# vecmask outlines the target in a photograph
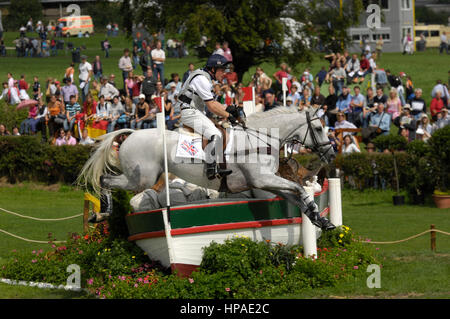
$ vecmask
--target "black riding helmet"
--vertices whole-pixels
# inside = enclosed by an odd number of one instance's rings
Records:
[[[219,54],[212,54],[208,59],[205,67],[210,73],[215,80],[215,71],[220,68],[224,69],[228,68],[231,62],[223,56]]]

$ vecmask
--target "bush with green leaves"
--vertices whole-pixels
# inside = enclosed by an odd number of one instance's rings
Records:
[[[448,192],[449,188],[450,172],[450,126],[448,125],[434,132],[428,142],[430,150],[429,155],[429,159],[433,168],[436,177],[435,188],[443,192]]]

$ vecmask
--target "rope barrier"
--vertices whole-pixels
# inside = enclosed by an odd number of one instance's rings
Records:
[[[5,234],[15,238],[18,239],[28,242],[39,243],[43,244],[47,244],[50,242],[48,241],[41,241],[29,239],[13,234],[6,231],[2,229],[0,229],[0,233],[1,232]],[[52,243],[64,243],[67,241],[55,241]]]
[[[72,216],[60,218],[50,218],[46,219],[29,216],[22,215],[5,209],[0,207],[0,210],[13,215],[23,218],[35,220],[40,221],[59,221],[71,219],[78,217],[83,216],[83,214],[79,214]]]
[[[375,244],[394,244],[404,242],[421,236],[427,233],[432,232],[436,232],[441,233],[445,235],[449,235],[450,237],[450,233],[441,230],[435,229],[429,229],[418,234],[411,236],[407,238],[395,241],[378,242],[374,241],[360,241],[364,243]]]

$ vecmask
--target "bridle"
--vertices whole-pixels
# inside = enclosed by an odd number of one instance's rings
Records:
[[[306,139],[309,133],[311,137],[313,143],[312,147],[308,147],[319,155],[321,161],[328,163],[328,159],[324,156],[330,151],[334,151],[330,141],[319,143],[314,129],[312,126],[312,121],[321,119],[318,117],[311,118],[311,117],[308,111],[305,111],[307,121],[298,126],[287,134],[286,138],[280,140],[280,145],[287,143],[293,144],[298,144],[305,145]],[[262,140],[258,135],[258,134],[262,134],[267,137],[272,138],[270,134],[259,132],[261,131],[249,128],[244,125],[240,125],[244,131],[253,136],[254,136],[265,143],[272,148],[272,144]],[[307,130],[302,141],[299,140],[296,135],[292,134],[304,125],[307,125]],[[323,153],[321,150],[321,148],[325,146],[329,146]],[[255,135],[248,131],[253,131],[259,133]],[[315,111],[314,116],[316,115],[317,111]],[[292,155],[292,152],[289,153]]]

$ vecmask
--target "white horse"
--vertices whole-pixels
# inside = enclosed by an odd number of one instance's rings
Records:
[[[228,191],[235,193],[254,188],[268,191],[284,198],[295,205],[310,218],[313,224],[325,230],[334,229],[334,225],[319,214],[318,207],[301,185],[276,175],[279,163],[279,150],[284,143],[298,141],[318,154],[323,162],[328,163],[334,159],[335,155],[322,124],[312,111],[299,111],[294,108],[278,107],[270,111],[252,114],[247,117],[246,127],[234,126],[232,137],[234,147],[226,166],[233,171],[226,179]],[[123,129],[105,135],[81,171],[78,180],[79,184],[85,187],[89,185],[98,194],[104,189],[121,189],[139,192],[152,187],[164,170],[163,140],[158,129],[133,130]],[[166,130],[166,141],[168,157],[168,171],[186,181],[213,190],[224,189],[220,179],[208,180],[204,171],[204,163],[195,163],[191,160],[181,161],[176,156],[179,132]],[[112,147],[115,140],[123,134],[130,134],[121,145],[118,154]]]

